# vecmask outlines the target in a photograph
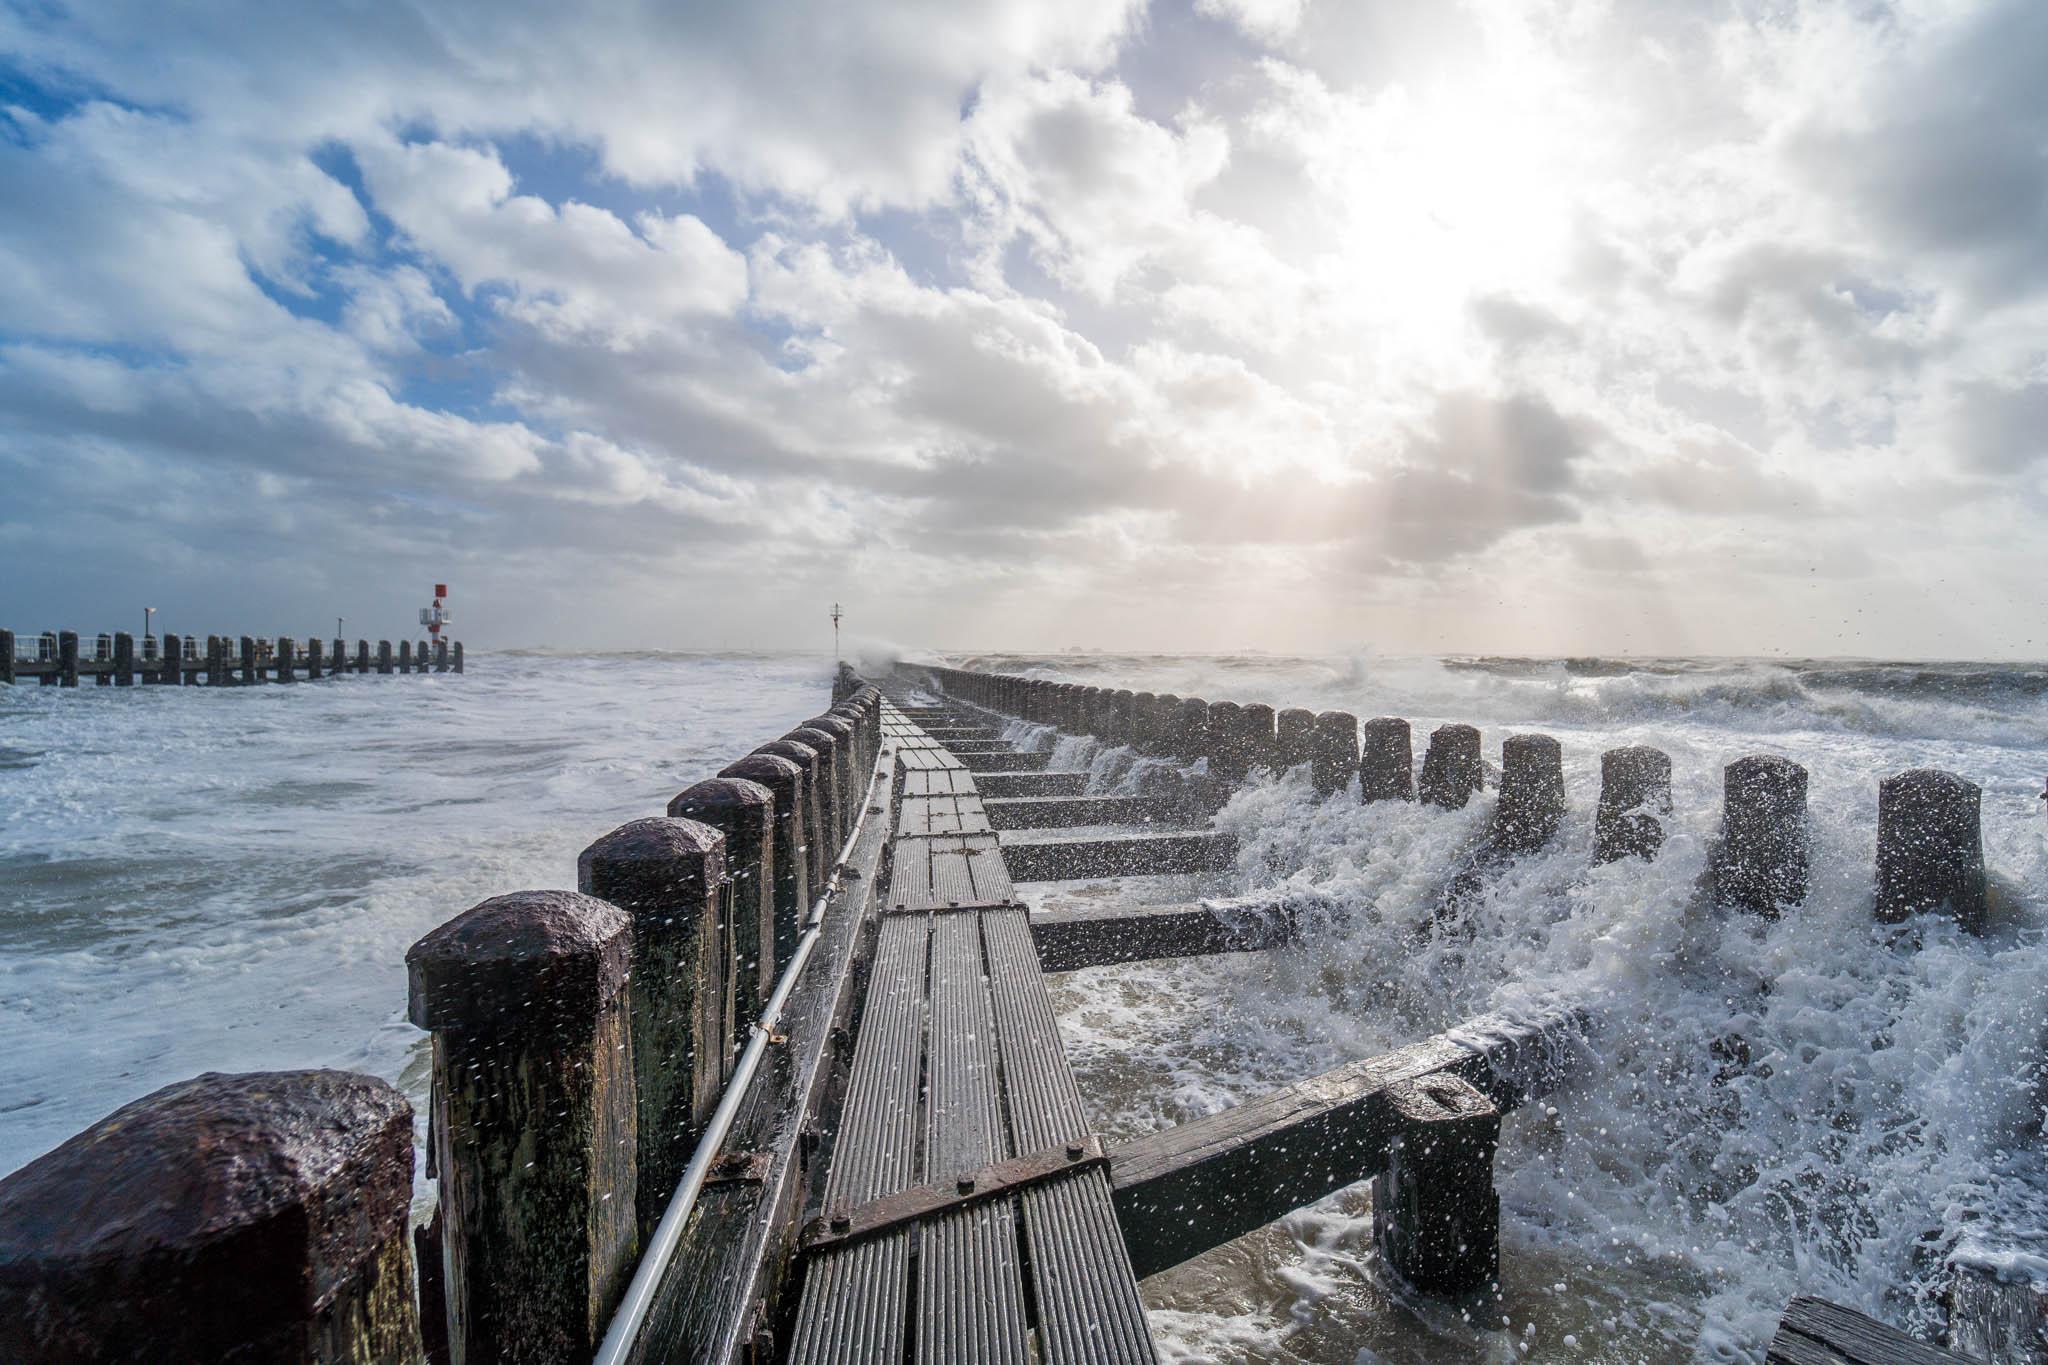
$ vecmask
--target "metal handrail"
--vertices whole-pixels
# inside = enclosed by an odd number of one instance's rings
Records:
[[[679,1245],[712,1164],[723,1145],[797,979],[819,939],[828,903],[841,891],[851,852],[865,830],[868,802],[882,773],[878,764],[861,801],[861,812],[841,849],[828,883],[814,903],[803,933],[764,1010],[752,1026],[750,1038],[687,1167],[654,1232],[594,1358],[594,1365],[623,1365],[652,1308],[661,1281]]]

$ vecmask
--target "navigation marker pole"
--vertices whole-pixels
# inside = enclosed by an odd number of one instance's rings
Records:
[[[835,661],[840,660],[840,622],[842,618],[842,608],[836,601],[832,606],[831,617],[834,633],[834,647]]]

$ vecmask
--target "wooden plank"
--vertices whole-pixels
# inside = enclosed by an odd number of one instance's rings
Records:
[[[895,843],[886,904],[890,911],[910,911],[1012,903],[1016,897],[995,836],[983,834],[899,838]]]
[[[902,773],[901,795],[905,798],[937,796],[950,794],[974,795],[976,791],[975,776],[960,768],[912,769]]]
[[[1236,836],[1219,830],[1135,835],[1112,838],[1067,838],[1006,842],[1002,848],[1016,881],[1041,881],[1218,870],[1230,866],[1236,855]]]
[[[1305,901],[1275,901],[1267,903],[1172,904],[1131,909],[1097,908],[1042,913],[1032,916],[1031,927],[1043,971],[1056,972],[1135,961],[1269,949],[1294,941],[1312,903]]]
[[[1085,771],[1048,771],[1014,772],[978,772],[972,775],[975,784],[985,799],[1033,796],[1079,796],[1085,791],[1089,776]]]
[[[882,919],[843,1110],[830,1159],[825,1192],[826,1208],[850,1206],[918,1184],[918,1121],[922,1071],[928,919],[899,915]],[[817,1254],[809,1262],[789,1355],[790,1362],[869,1362],[873,1365],[901,1365],[905,1352],[912,1228],[902,1228]]]
[[[1354,1062],[1230,1109],[1120,1145],[1110,1152],[1117,1213],[1136,1273],[1146,1277],[1241,1235],[1378,1171],[1405,1121],[1389,1089],[1435,1073],[1450,1074],[1475,1085],[1504,1112],[1553,1087],[1569,1070],[1566,1056],[1587,1025],[1578,1011],[1559,1011],[1532,1021],[1484,1020],[1378,1057]]]
[[[859,931],[873,904],[889,821],[870,818],[848,861],[861,875],[849,878],[827,909],[817,942],[776,1026],[784,1040],[757,1074],[724,1145],[724,1153],[756,1157],[755,1166],[728,1173],[716,1167],[656,1293],[648,1320],[629,1357],[636,1362],[724,1363],[736,1358],[762,1325],[762,1307],[781,1294],[790,1262],[791,1243],[809,1179],[801,1153],[802,1129],[816,1111],[832,1071],[830,1039],[850,1016],[857,973],[853,969],[865,937]],[[886,781],[874,784],[871,799],[888,801]]]
[[[931,742],[943,746],[958,755],[979,754],[1008,754],[1016,752],[1016,746],[1009,741],[998,739],[976,738],[962,738],[929,736]]]
[[[991,753],[969,753],[957,755],[959,765],[975,773],[1002,773],[1046,770],[1051,757],[1050,752],[1023,753],[1006,751]]]
[[[1766,1355],[1766,1365],[1967,1365],[1967,1358],[1924,1344],[1855,1310],[1807,1295],[1793,1298]]]
[[[988,834],[993,832],[979,797],[972,794],[947,793],[942,795],[916,796],[905,795],[900,798],[895,829],[898,837],[908,837],[951,834]]]
[[[959,914],[932,918],[926,1114],[927,1179],[957,1177],[1010,1154],[1000,1107],[994,1017],[983,962],[979,915]],[[916,1312],[916,1359],[928,1362],[1024,1362],[1029,1358],[1025,1292],[1018,1250],[1017,1212],[1013,1199],[994,1199],[945,1214],[922,1224]]]
[[[906,749],[899,746],[894,749],[893,757],[899,768],[906,772],[952,769],[965,769],[963,763],[942,749]]]
[[[1048,1365],[1150,1362],[1156,1358],[1104,1171],[1099,1167],[1025,1190],[1019,1195],[1037,1313],[1039,1358]],[[988,911],[980,916],[1013,1139],[1018,1151],[1037,1151],[1086,1138],[1090,1131],[1087,1115],[1066,1059],[1023,908]]]
[[[1172,819],[1178,814],[1175,802],[1158,796],[1053,796],[993,798],[984,802],[986,815],[993,828],[1001,830],[1055,828],[1115,824],[1140,824]]]

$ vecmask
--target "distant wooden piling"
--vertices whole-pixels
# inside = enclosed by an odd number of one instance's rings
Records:
[[[788,738],[816,749],[820,758],[824,786],[829,790],[829,800],[825,806],[825,835],[834,855],[843,843],[852,818],[847,795],[850,784],[850,758],[842,737],[809,721],[788,733]]]
[[[669,801],[667,815],[708,826],[724,836],[725,871],[731,883],[731,952],[734,974],[734,1011],[730,1021],[732,1048],[744,1047],[747,1032],[760,1016],[775,983],[775,802],[771,789],[746,779],[718,777],[698,782]]]
[[[1278,712],[1275,719],[1276,764],[1283,771],[1288,771],[1310,761],[1312,755],[1315,714],[1303,708],[1285,708]]]
[[[116,686],[126,687],[134,685],[136,660],[134,637],[130,633],[122,632],[115,634],[113,656],[113,679]]]
[[[93,662],[97,665],[110,665],[113,657],[113,636],[108,633],[102,633],[96,638]],[[96,667],[93,671],[95,686],[112,686],[113,676],[110,668]]]
[[[1211,756],[1213,743],[1208,724],[1208,703],[1200,697],[1187,697],[1180,702],[1174,756],[1184,763],[1193,764]]]
[[[1606,751],[1601,759],[1602,784],[1596,816],[1596,862],[1605,863],[1631,856],[1653,861],[1665,840],[1665,823],[1671,814],[1671,761],[1664,752],[1647,746],[1628,746]]]
[[[79,643],[77,633],[72,631],[59,632],[58,643],[61,687],[76,688],[79,684]]]
[[[1388,800],[1412,801],[1416,798],[1411,727],[1407,720],[1397,717],[1379,717],[1366,722],[1363,726],[1359,767],[1361,800],[1366,803]]]
[[[392,644],[387,640],[379,640],[377,650],[377,672],[382,675],[392,674],[394,666]]]
[[[626,1004],[632,945],[627,914],[604,901],[565,891],[534,891],[488,899],[417,941],[408,953],[410,1018],[433,1035],[433,1155],[440,1182],[450,1351],[456,1361],[550,1362],[591,1357],[630,1272],[636,1248],[636,1066]]]
[[[319,637],[310,637],[307,642],[305,650],[306,677],[310,680],[320,680],[323,675],[323,643]]]
[[[400,675],[410,675],[413,671],[413,659],[412,646],[410,640],[398,641],[397,670]]]
[[[0,629],[0,682],[12,685],[16,679],[16,648],[15,633],[11,630]]]
[[[1491,1182],[1502,1117],[1496,1105],[1467,1080],[1441,1073],[1389,1088],[1389,1100],[1404,1122],[1373,1185],[1374,1239],[1387,1266],[1414,1288],[1432,1294],[1458,1294],[1490,1286],[1499,1275],[1499,1200]]]
[[[866,777],[861,760],[859,735],[854,724],[844,717],[826,714],[806,720],[803,728],[821,730],[833,736],[835,743],[834,759],[840,781],[842,823],[836,837],[843,842],[853,827],[865,793]]]
[[[1503,741],[1501,779],[1491,843],[1504,853],[1519,854],[1533,852],[1547,844],[1561,827],[1566,808],[1561,746],[1553,736],[1532,733],[1511,735]]]
[[[433,642],[434,662],[434,668],[437,673],[445,673],[449,671],[450,664],[449,655],[449,641],[437,637]]]
[[[293,637],[282,636],[278,638],[276,650],[276,681],[280,683],[290,683],[295,681],[295,672],[294,659],[297,652],[297,643]]]
[[[1320,797],[1327,799],[1345,790],[1358,770],[1359,760],[1358,726],[1355,716],[1348,712],[1332,710],[1317,714],[1311,737],[1311,776],[1313,787]]]
[[[163,637],[163,653],[156,678],[159,684],[178,685],[184,680],[183,639],[180,635],[166,632]]]
[[[239,641],[241,668],[240,682],[244,685],[253,685],[262,681],[255,638],[244,635]]]
[[[1774,919],[1784,908],[1804,902],[1808,887],[1807,809],[1808,773],[1801,765],[1781,757],[1758,755],[1738,760],[1724,768],[1724,796],[1721,835],[1712,857],[1714,892],[1719,903]]]
[[[1249,772],[1273,774],[1284,770],[1278,759],[1277,727],[1275,709],[1267,703],[1246,703],[1240,709],[1240,745]]]
[[[748,780],[767,788],[774,799],[773,900],[773,968],[771,982],[790,960],[808,912],[810,891],[808,816],[804,770],[789,758],[755,753],[720,770],[719,777]]]
[[[1208,727],[1211,738],[1210,774],[1228,787],[1240,786],[1246,778],[1249,765],[1244,751],[1242,709],[1238,703],[1230,701],[1211,702],[1208,709]]]
[[[329,1361],[361,1365],[408,1365],[422,1360],[408,1225],[413,1169],[413,1112],[396,1088],[371,1076],[319,1070],[203,1075],[165,1087],[117,1110],[0,1182],[0,1358],[15,1362],[184,1361]]]
[[[1424,758],[1418,792],[1420,801],[1449,810],[1462,809],[1483,786],[1483,769],[1480,732],[1472,725],[1452,723],[1439,726],[1432,734]]]
[[[452,643],[451,656],[451,672],[461,675],[464,671],[464,647],[462,641],[456,641]]]
[[[1879,788],[1876,915],[1882,923],[1900,923],[1917,913],[1942,910],[1972,933],[1984,931],[1987,908],[1987,888],[1981,836],[1981,788],[1957,775],[1936,769],[1915,769],[1884,779]]]

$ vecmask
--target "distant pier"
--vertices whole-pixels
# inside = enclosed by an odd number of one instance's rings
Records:
[[[98,686],[167,685],[239,686],[268,682],[285,683],[354,674],[464,673],[464,644],[443,639],[398,642],[395,653],[391,641],[355,640],[352,650],[343,638],[333,640],[212,635],[200,637],[167,633],[137,641],[130,633],[118,632],[85,637],[71,630],[22,635],[0,629],[0,682],[76,687],[88,677]]]
[[[1494,1293],[1504,1273],[1494,1172],[1503,1118],[1599,1064],[1594,1007],[1486,1017],[1122,1144],[1094,1132],[1057,1028],[1045,973],[1146,959],[1279,948],[1341,908],[1294,895],[1047,913],[1025,906],[1021,883],[1224,869],[1238,849],[1210,818],[1244,782],[1301,767],[1322,801],[1413,801],[1456,810],[1489,784],[1476,727],[1439,726],[1417,766],[1407,720],[1130,692],[945,668],[904,668],[875,684],[843,671],[831,706],[585,848],[570,890],[522,891],[482,901],[424,936],[409,951],[409,1017],[434,1040],[427,1173],[439,1181],[438,1212],[412,1230],[412,1114],[385,1082],[331,1071],[204,1075],[137,1100],[0,1183],[0,1357],[29,1360],[168,1359],[575,1362],[1154,1362],[1138,1282],[1353,1183],[1372,1181],[1376,1264],[1408,1294],[1451,1298]],[[1882,782],[1873,922],[1900,926],[1937,914],[1982,932],[1986,897],[1976,786],[1955,775],[1917,769]],[[1707,897],[1726,914],[1797,915],[1807,895],[1805,770],[1773,755],[1730,764]],[[1443,870],[1447,916],[1509,863],[1549,844],[1566,816],[1560,745],[1545,735],[1507,739],[1489,837],[1470,864]],[[1634,745],[1603,755],[1594,860],[1655,860],[1671,815],[1671,759]],[[1790,1305],[1769,1360],[1902,1365],[1960,1359],[1845,1309],[1803,1297]],[[2041,1286],[1992,1280],[1955,1265],[1948,1344],[2031,1362]],[[1092,794],[1020,720],[1153,760],[1143,794]]]

